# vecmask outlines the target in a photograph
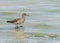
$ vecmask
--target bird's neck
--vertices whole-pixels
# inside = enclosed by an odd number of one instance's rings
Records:
[[[20,17],[24,19],[25,19],[25,16]]]

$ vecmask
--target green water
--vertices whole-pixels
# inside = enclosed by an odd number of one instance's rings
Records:
[[[60,43],[60,0],[0,0],[0,43]],[[12,20],[16,18],[20,17],[23,12],[26,12],[29,16],[30,14],[30,17],[26,17],[26,20],[24,24],[21,25],[25,26],[18,29],[20,30],[17,32],[15,29],[15,25],[7,23],[5,22],[8,20]],[[16,37],[18,37],[14,35],[13,37],[13,34],[15,34],[19,36],[19,34],[22,34],[20,33],[19,32],[24,32],[25,35],[22,36],[25,36],[24,39],[21,39],[17,40]],[[23,30],[25,31],[22,31]]]

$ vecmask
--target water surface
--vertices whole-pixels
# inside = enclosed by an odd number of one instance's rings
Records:
[[[0,43],[60,43],[60,0],[0,0]],[[21,17],[21,15],[24,11],[25,12],[29,15],[30,15],[30,17],[26,17],[26,20],[24,24],[21,24],[25,27],[20,27],[18,31],[15,29],[15,25],[7,23],[5,22],[8,20],[12,20],[16,18]]]

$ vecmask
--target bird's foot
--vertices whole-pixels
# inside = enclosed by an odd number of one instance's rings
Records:
[[[15,29],[16,31],[20,31],[18,30],[22,31],[20,30],[24,31],[23,27],[24,28],[23,26],[16,26]]]
[[[17,31],[19,31],[20,30],[18,26],[16,26],[15,29]]]
[[[22,27],[24,26],[19,26]]]
[[[16,28],[19,28],[17,25]]]

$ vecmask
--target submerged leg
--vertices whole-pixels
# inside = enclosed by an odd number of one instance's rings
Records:
[[[16,25],[15,30],[18,31],[20,30],[18,25]]]
[[[19,26],[22,27],[24,26]]]
[[[16,28],[19,28],[18,24],[17,26],[16,24]]]
[[[20,28],[19,27],[17,23],[16,25],[16,29]]]

